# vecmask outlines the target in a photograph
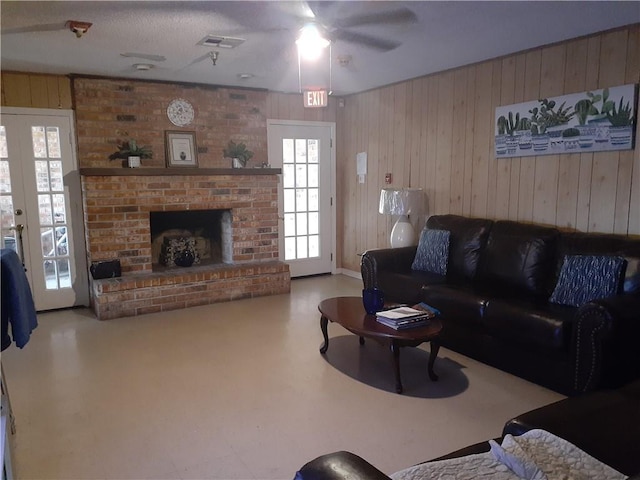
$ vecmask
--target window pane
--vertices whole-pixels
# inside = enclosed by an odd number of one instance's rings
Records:
[[[291,237],[295,236],[296,231],[295,226],[295,214],[291,213],[289,214],[285,214],[284,217],[284,233],[285,237]]]
[[[283,139],[283,163],[294,163],[294,144],[293,139]]]
[[[10,173],[9,162],[3,159],[0,163],[0,193],[11,193],[11,186]]]
[[[46,160],[35,160],[35,169],[37,189],[38,192],[49,192],[50,190],[49,180],[48,163]]]
[[[6,130],[4,126],[0,126],[0,158],[8,158],[8,151],[6,135]]]
[[[296,189],[296,211],[299,212],[306,212],[307,210],[307,190],[305,189]]]
[[[319,217],[318,212],[310,212],[308,215],[308,232],[310,235],[315,234],[319,234]]]
[[[44,272],[46,287],[47,290],[54,290],[58,289],[57,273],[56,268],[57,264],[55,260],[44,260]]]
[[[40,225],[53,225],[52,214],[52,208],[50,195],[46,194],[38,194],[39,215]]]
[[[283,190],[284,200],[284,212],[294,212],[295,210],[295,190],[293,189],[285,189]]]
[[[318,165],[309,165],[308,168],[308,186],[311,187],[318,187]]]
[[[309,257],[319,257],[319,236],[315,235],[309,237]]]
[[[7,230],[14,225],[15,221],[14,216],[14,212],[12,200],[12,197],[8,195],[2,195],[0,198],[0,217],[1,227],[3,230]],[[5,231],[4,233],[5,235],[9,232]]]
[[[46,158],[47,154],[45,134],[45,128],[41,126],[32,126],[32,135],[33,153],[35,158]]]
[[[307,166],[303,164],[298,164],[294,167],[296,168],[295,179],[295,187],[307,187]]]
[[[296,259],[296,241],[295,237],[288,237],[290,238],[285,238],[285,260],[291,260]]]
[[[306,258],[308,257],[307,250],[307,237],[297,237],[297,258]]]
[[[296,139],[295,142],[296,163],[306,163],[307,161],[306,141],[303,139]]]
[[[297,213],[296,216],[296,235],[306,235],[307,233],[307,214],[305,213]]]
[[[50,257],[55,256],[55,252],[54,231],[52,228],[41,228],[41,239],[42,253],[44,257]]]
[[[318,197],[319,193],[318,189],[308,189],[308,193],[309,203],[308,210],[311,211],[319,211],[319,202]]]
[[[66,223],[66,218],[65,211],[66,213],[65,204],[65,199],[64,194],[53,194],[52,196],[53,202],[54,220],[55,224]]]
[[[71,279],[70,270],[69,259],[58,259],[57,262],[58,270],[58,274],[59,284],[60,288],[71,288]]]
[[[50,161],[49,164],[50,173],[51,191],[58,191],[60,192],[64,190],[63,176],[62,163],[61,161]]]
[[[67,227],[55,227],[56,249],[56,256],[64,256],[68,255],[68,244]]]
[[[284,164],[283,167],[283,188],[291,188],[295,186],[295,166],[292,164]]]
[[[47,127],[46,130],[47,134],[48,154],[49,158],[61,158],[60,140],[59,131],[58,127]]]
[[[318,163],[318,152],[319,140],[315,139],[309,139],[308,142],[308,162],[311,163]]]

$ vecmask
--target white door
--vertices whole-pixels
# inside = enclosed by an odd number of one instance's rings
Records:
[[[335,218],[333,201],[335,185],[335,156],[332,140],[334,138],[335,124],[322,122],[292,122],[267,120],[269,162],[273,168],[282,168],[282,176],[278,190],[278,207],[280,222],[279,249],[281,260],[289,264],[292,277],[329,273],[335,271],[333,255],[335,248]]]
[[[88,288],[82,229],[82,216],[79,175],[72,138],[72,112],[55,110],[3,109],[0,128],[0,240],[2,248],[14,248],[23,261],[38,311],[88,304]]]

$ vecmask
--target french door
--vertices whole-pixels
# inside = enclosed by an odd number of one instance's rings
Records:
[[[322,122],[292,122],[268,120],[267,124],[268,136],[268,158],[272,167],[282,169],[282,177],[278,189],[278,208],[280,223],[279,245],[280,259],[289,264],[292,277],[304,276],[335,271],[333,255],[335,248],[335,220],[333,200],[334,196],[335,156],[332,140],[335,136],[335,124]]]
[[[38,311],[88,304],[88,287],[81,222],[82,217],[79,176],[72,137],[72,112],[55,110],[9,109],[5,107],[2,112],[0,130],[0,243],[3,248],[12,248],[18,253],[24,265]]]

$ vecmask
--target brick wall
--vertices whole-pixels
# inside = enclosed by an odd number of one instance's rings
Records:
[[[203,168],[230,168],[230,160],[223,158],[222,150],[230,140],[245,142],[254,155],[247,166],[255,166],[267,162],[266,91],[238,89],[211,86],[75,77],[72,84],[80,168],[120,166],[108,160],[108,156],[116,150],[117,141],[132,138],[142,145],[150,145],[153,152],[153,159],[142,159],[142,167],[165,167],[165,131],[195,131],[199,166]],[[167,107],[174,98],[182,98],[194,105],[195,115],[193,123],[181,128],[172,124],[166,114]]]

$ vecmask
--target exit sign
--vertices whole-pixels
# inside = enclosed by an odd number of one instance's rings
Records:
[[[328,106],[328,95],[326,90],[313,90],[309,91],[303,91],[304,107],[307,108],[320,108]]]

